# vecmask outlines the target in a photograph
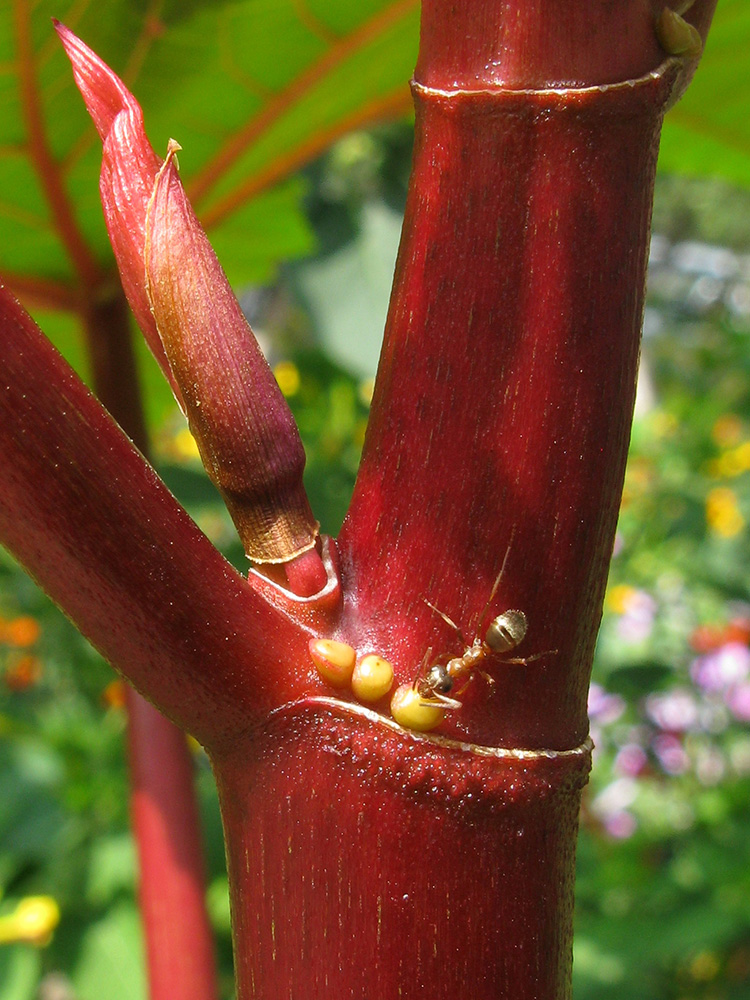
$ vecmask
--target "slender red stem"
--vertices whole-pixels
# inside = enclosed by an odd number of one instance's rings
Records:
[[[184,734],[132,689],[128,689],[127,704],[132,819],[138,850],[140,875],[139,892],[146,943],[150,1000],[210,1000],[218,996],[212,933],[206,909],[204,866],[199,831],[200,826],[195,797],[193,766]]]
[[[259,114],[249,120],[211,159],[192,179],[188,188],[188,195],[198,209],[202,201],[209,197],[212,189],[244,152],[263,134],[303,95],[361,48],[390,27],[416,7],[417,0],[393,0],[359,27],[329,47],[323,56],[292,81],[265,105]]]
[[[191,770],[184,735],[133,691],[128,698],[130,758],[134,828],[139,853],[141,897],[149,964],[150,997],[155,1000],[209,1000],[217,994],[211,932],[205,907],[205,884]],[[64,185],[62,170],[49,148],[36,78],[30,12],[26,3],[15,3],[22,101],[28,132],[28,149],[61,237],[84,292],[78,309],[83,315],[95,389],[106,406],[145,453],[147,442],[129,326],[129,311],[118,283],[115,295],[103,296],[95,290],[103,284],[103,275],[80,230]]]
[[[84,285],[95,286],[101,277],[99,265],[91,252],[79,227],[64,184],[60,165],[54,157],[48,143],[39,91],[36,80],[35,60],[31,34],[31,7],[23,0],[14,0],[13,6],[18,53],[18,68],[22,108],[27,130],[27,151],[47,199],[59,235],[77,274]]]
[[[205,876],[192,762],[184,733],[129,686],[126,697],[132,818],[139,863],[139,893],[146,948],[150,1000],[211,1000],[218,996],[212,933],[205,904]],[[85,313],[85,330],[96,394],[145,456],[149,450],[130,327],[130,312],[119,284],[116,293],[105,301],[92,301]]]

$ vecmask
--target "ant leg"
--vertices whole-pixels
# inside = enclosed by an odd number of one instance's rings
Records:
[[[441,617],[457,634],[465,647],[469,645],[463,635],[460,629],[456,624],[449,616],[433,605],[430,601],[423,597],[422,600],[430,609]]]
[[[523,664],[527,664],[534,661],[549,655],[554,655],[558,653],[558,650],[548,650],[543,652],[526,657],[517,657],[513,658],[507,657],[503,657],[501,661],[502,663]]]
[[[462,707],[462,703],[457,700],[436,692],[434,692],[427,698],[421,698],[421,704],[427,706],[432,706],[436,704],[446,709],[453,710],[458,710]]]

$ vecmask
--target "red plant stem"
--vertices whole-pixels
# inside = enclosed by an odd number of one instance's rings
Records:
[[[588,773],[588,746],[567,755],[497,755],[464,745],[447,746],[388,730],[362,712],[361,718],[313,704],[273,716],[255,740],[228,757],[214,757],[227,841],[235,946],[238,1000],[278,1000],[289,996],[310,998],[386,998],[450,1000],[464,996],[477,1000],[561,1000],[568,996],[572,913],[573,858],[580,788]]]
[[[148,959],[151,1000],[209,1000],[217,995],[211,931],[205,906],[205,884],[190,760],[184,734],[133,691],[127,698],[134,831],[139,853],[140,891]],[[49,147],[36,78],[29,9],[25,3],[14,4],[22,104],[27,126],[29,153],[47,197],[56,226],[76,272],[84,298],[83,315],[95,389],[106,406],[145,454],[147,441],[129,326],[129,311],[118,282],[114,294],[107,295],[101,271],[81,232],[64,186],[62,172]]]
[[[568,748],[579,744],[587,731],[585,695],[618,512],[634,399],[654,172],[662,113],[679,69],[675,62],[636,82],[574,90],[438,90],[416,86],[417,130],[413,172],[391,306],[362,464],[340,545],[353,631],[362,620],[382,651],[402,666],[402,680],[410,679],[428,645],[438,652],[460,653],[460,640],[423,604],[424,597],[451,616],[471,640],[506,552],[509,558],[492,613],[520,607],[530,624],[520,655],[549,653],[526,665],[494,670],[494,685],[475,682],[449,724],[457,735],[491,745]]]
[[[193,766],[184,734],[136,692],[129,687],[127,694],[129,756],[131,789],[131,811],[139,858],[139,894],[146,944],[150,1000],[210,1000],[218,996],[212,932],[207,915],[205,897],[205,876],[194,787]]]
[[[593,49],[561,69],[541,4],[436,1],[424,5],[414,166],[392,301],[362,467],[340,545],[347,606],[340,632],[362,651],[372,648],[394,660],[404,680],[413,678],[425,648],[461,652],[460,640],[422,603],[425,596],[455,617],[471,639],[506,550],[510,554],[495,608],[520,607],[529,614],[528,654],[549,652],[524,665],[494,666],[492,687],[478,680],[462,695],[463,707],[441,728],[466,742],[394,733],[379,716],[328,702],[279,710],[237,753],[212,755],[222,800],[231,880],[240,1000],[296,995],[561,1000],[569,995],[574,850],[580,790],[588,765],[585,695],[618,510],[633,406],[656,151],[663,112],[683,68],[676,59],[663,64],[650,10],[633,26],[624,5],[608,5]],[[635,32],[636,45],[618,53],[610,77],[612,29]],[[589,37],[568,3],[572,36]],[[633,57],[640,80],[617,83]],[[543,89],[559,81],[593,84],[575,89]],[[528,65],[536,90],[502,89],[530,85],[520,77]],[[488,55],[486,37],[499,47]]]
[[[232,741],[269,710],[296,696],[309,685],[308,674],[291,677],[281,664],[305,661],[310,628],[324,629],[338,602],[336,587],[323,602],[292,601],[274,591],[262,597],[263,580],[247,581],[234,570],[196,527],[125,436],[5,289],[0,286],[0,373],[0,539],[102,653],[174,721],[204,744],[219,746]]]
[[[82,310],[84,331],[91,370],[92,385],[99,399],[144,455],[148,455],[149,449],[131,330],[130,310],[118,280],[112,291],[89,300]]]
[[[192,762],[185,734],[128,685],[126,699],[132,820],[139,861],[139,893],[146,948],[150,1000],[211,1000],[218,996],[212,932],[206,908],[204,868]],[[100,399],[144,455],[149,451],[131,332],[129,308],[119,283],[113,295],[91,303],[84,316],[94,387]]]
[[[653,173],[661,114],[684,66],[675,61],[631,84],[547,91],[544,4],[425,1],[414,172],[387,333],[361,474],[341,543],[347,603],[336,633],[393,659],[402,678],[412,678],[425,648],[461,645],[422,602],[427,596],[472,631],[508,545],[511,556],[495,604],[522,607],[529,615],[528,653],[555,650],[525,665],[493,668],[494,686],[475,681],[442,731],[464,741],[406,733],[381,714],[311,693],[319,689],[303,644],[306,631],[332,632],[338,604],[301,613],[267,587],[270,605],[226,567],[36,342],[24,321],[8,309],[12,337],[0,341],[0,370],[8,371],[9,394],[0,400],[0,534],[108,656],[208,745],[221,794],[231,881],[239,998],[402,997],[563,1000],[569,995],[573,860],[579,793],[588,766],[585,691],[614,528],[632,408]],[[468,36],[481,48],[479,62],[502,70],[470,85],[449,57],[450,80],[439,76],[445,54]],[[592,31],[607,50],[573,66],[573,82],[598,83],[618,31]],[[632,5],[617,2],[595,8],[626,33]],[[534,66],[536,91],[500,89],[523,82],[513,67]],[[511,45],[506,61],[480,46],[487,33]],[[649,41],[652,22],[644,17],[627,58]],[[567,1],[559,24],[584,31]],[[61,468],[39,488],[41,473],[57,459]]]

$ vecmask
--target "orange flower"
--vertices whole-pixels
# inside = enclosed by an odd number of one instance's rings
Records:
[[[102,693],[102,701],[107,708],[117,710],[122,710],[125,705],[125,684],[121,679],[116,678],[107,685]]]
[[[42,673],[42,663],[38,657],[27,654],[11,660],[3,675],[3,682],[10,691],[19,692],[24,691],[36,685],[40,680]]]
[[[2,637],[4,641],[10,645],[21,648],[32,646],[38,641],[41,631],[39,623],[30,616],[21,616],[4,623]]]

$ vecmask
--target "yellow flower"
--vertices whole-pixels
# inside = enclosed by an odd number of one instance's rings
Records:
[[[742,424],[739,417],[734,414],[725,414],[718,418],[715,422],[712,429],[712,436],[714,440],[719,447],[726,448],[736,445],[740,440],[742,431]]]
[[[199,452],[197,444],[189,428],[185,427],[180,429],[174,437],[173,444],[175,452],[180,459],[195,459],[199,458]]]
[[[621,584],[611,587],[608,591],[606,597],[606,606],[613,612],[617,614],[624,614],[628,609],[637,593],[636,588],[625,584]]]
[[[727,487],[716,487],[709,492],[706,502],[706,519],[711,531],[723,537],[732,537],[738,534],[744,526],[745,520],[739,509],[735,492]]]
[[[290,361],[282,361],[277,364],[273,370],[274,375],[281,391],[285,397],[293,397],[299,390],[301,381],[299,371],[296,365]]]
[[[676,417],[672,414],[666,413],[662,411],[657,411],[652,418],[652,427],[656,436],[662,438],[671,437],[679,427],[679,423]]]
[[[39,947],[44,947],[50,942],[53,932],[60,920],[60,913],[58,903],[51,896],[30,896],[20,901],[13,913],[0,917],[0,943],[26,943]]]
[[[703,951],[694,957],[690,964],[689,969],[690,976],[696,981],[707,982],[715,978],[719,974],[721,966],[718,957],[714,953],[707,951]]]
[[[723,452],[718,458],[711,460],[708,464],[708,474],[713,478],[729,478],[738,476],[750,469],[750,441],[744,441],[736,447]]]

